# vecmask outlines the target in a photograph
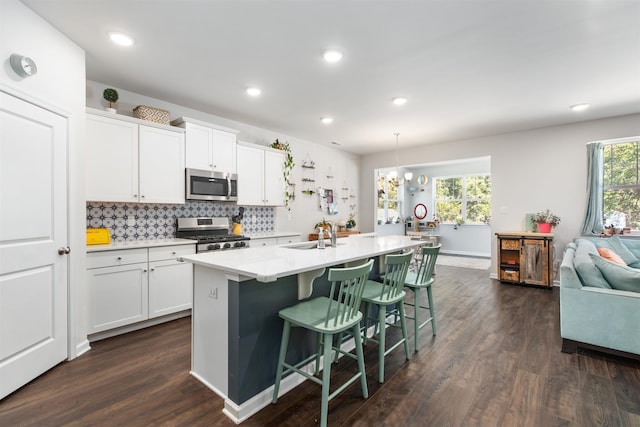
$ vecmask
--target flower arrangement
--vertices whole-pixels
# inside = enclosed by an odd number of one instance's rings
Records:
[[[283,175],[285,187],[285,207],[290,211],[289,201],[294,199],[295,195],[293,193],[293,186],[290,180],[291,173],[295,165],[294,160],[292,156],[290,146],[288,142],[280,142],[277,138],[271,145],[270,147],[276,149],[281,150],[285,152],[285,158],[283,166]]]
[[[556,227],[560,223],[561,219],[560,217],[552,213],[548,209],[545,211],[536,213],[531,220],[533,224],[541,224],[546,223],[551,224],[552,227]]]

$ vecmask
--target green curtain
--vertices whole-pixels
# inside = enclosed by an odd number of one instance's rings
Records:
[[[588,197],[585,215],[581,231],[582,235],[598,235],[602,233],[603,229],[603,181],[604,159],[604,144],[600,142],[595,142],[587,145],[588,165],[587,190]]]

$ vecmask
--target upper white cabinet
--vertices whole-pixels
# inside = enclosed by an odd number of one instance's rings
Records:
[[[86,124],[87,172],[87,200],[94,201],[163,203],[185,203],[185,193],[184,130],[159,125],[128,117],[109,117],[99,110],[88,109]]]
[[[186,167],[195,169],[206,170],[211,170],[236,173],[236,130],[216,126],[208,123],[185,117],[182,117],[171,122],[174,125],[186,129]]]
[[[285,154],[277,150],[240,142],[237,147],[238,199],[237,203],[243,205],[284,206],[284,192],[283,169]]]

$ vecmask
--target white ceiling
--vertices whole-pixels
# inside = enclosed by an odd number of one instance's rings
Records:
[[[327,0],[282,1],[210,0],[23,0],[25,4],[85,49],[88,79],[317,143],[338,142],[345,151],[363,154],[395,148],[394,132],[400,132],[399,147],[469,138],[640,112],[640,0],[575,0],[433,1],[375,0],[365,1]],[[109,31],[123,31],[135,37],[137,43],[129,49],[113,45],[106,36]],[[345,58],[338,64],[325,64],[320,52],[329,47],[342,49]],[[243,90],[250,85],[263,89],[260,98],[249,98]],[[590,102],[591,108],[579,114],[569,110],[569,105]],[[406,96],[409,102],[399,108],[390,102],[395,96]],[[324,125],[319,121],[322,116],[334,117],[333,125]]]

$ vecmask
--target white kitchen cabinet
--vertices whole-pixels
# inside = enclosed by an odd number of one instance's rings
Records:
[[[148,262],[133,262],[139,260],[140,250],[134,250],[129,253],[125,251],[111,251],[108,256],[87,254],[87,265],[89,308],[89,334],[115,328],[148,319]],[[107,258],[113,258],[112,262],[105,265]],[[96,268],[88,268],[93,266],[100,266]]]
[[[280,151],[251,144],[242,143],[237,145],[238,204],[243,205],[276,206],[284,206],[284,198],[283,169],[285,154]]]
[[[301,236],[299,235],[293,235],[295,236],[290,236],[278,237],[277,240],[277,244],[280,245],[285,244],[296,243],[301,242]]]
[[[249,242],[250,246],[251,247],[272,246],[277,245],[279,240],[275,237],[265,237],[263,238],[251,238],[250,243]]]
[[[224,128],[186,117],[182,117],[171,122],[173,125],[181,127],[185,129],[185,146],[186,154],[185,159],[187,168],[188,168],[236,173],[236,130]]]
[[[195,245],[184,245],[91,252],[87,254],[87,267],[89,310],[89,334],[97,333],[189,309],[192,303],[193,268],[191,264],[178,261],[179,256],[195,253]]]
[[[87,170],[87,200],[94,201],[163,203],[184,203],[185,178],[184,173],[184,130],[161,125],[157,125],[127,116],[109,117],[105,113],[98,110],[88,109],[86,124]]]
[[[193,268],[192,264],[178,261],[179,256],[196,253],[194,246],[171,247],[149,248],[149,319],[191,308],[192,302]]]

